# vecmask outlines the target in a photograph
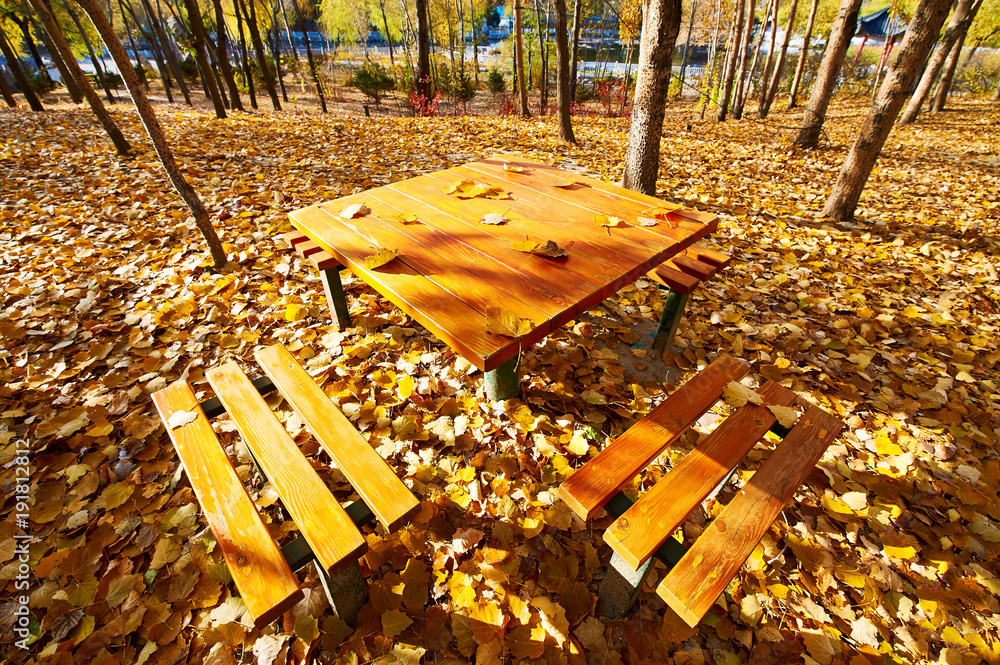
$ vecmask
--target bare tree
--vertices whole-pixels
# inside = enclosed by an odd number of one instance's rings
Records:
[[[117,153],[122,156],[129,156],[132,148],[107,110],[74,56],[66,39],[55,18],[43,0],[30,0],[37,16],[42,23],[44,30],[57,50],[55,54],[62,57],[67,67],[67,75],[76,81],[80,90],[114,145]]]
[[[743,37],[741,41],[739,53],[739,63],[734,85],[732,116],[737,119],[741,118],[744,98],[744,88],[748,62],[747,57],[752,37],[752,31],[755,19],[755,11],[756,7],[755,0],[746,0],[748,4],[747,12],[743,24]]]
[[[744,12],[744,0],[736,0],[736,16],[732,28],[732,37],[728,41],[725,72],[722,81],[717,121],[721,122],[725,120],[728,112],[730,100],[733,91],[736,63],[745,47],[742,40],[742,27]]]
[[[557,80],[557,97],[559,136],[561,140],[571,143],[576,143],[571,120],[570,71],[570,51],[568,43],[567,25],[568,21],[567,14],[566,0],[554,0],[556,20]]]
[[[188,20],[191,26],[195,50],[195,56],[203,82],[207,87],[218,119],[223,119],[227,117],[221,94],[206,57],[207,39],[199,7],[196,0],[183,0],[188,14]]]
[[[843,164],[822,214],[836,220],[852,219],[863,189],[900,110],[906,100],[906,94],[916,79],[933,43],[939,33],[950,8],[951,0],[921,0],[906,30],[906,34],[895,62],[882,85],[857,138]]]
[[[810,98],[805,110],[802,126],[794,142],[803,147],[813,148],[817,145],[835,84],[851,39],[856,29],[861,0],[842,0],[824,53],[822,62],[811,92]]]
[[[143,8],[146,13],[148,23],[155,31],[157,40],[171,72],[174,77],[187,105],[192,106],[189,92],[174,51],[174,47],[170,42],[162,26],[163,20],[154,10],[149,0],[141,0]]]
[[[643,22],[640,39],[640,51],[628,144],[624,158],[623,186],[649,195],[655,195],[659,166],[660,142],[662,136],[665,108],[669,87],[673,53],[681,22],[681,0],[643,0]]]
[[[244,111],[240,93],[235,81],[231,65],[228,58],[227,39],[225,19],[220,0],[212,0],[216,22],[216,55],[223,78],[229,91],[232,109]]]
[[[919,81],[899,120],[899,124],[904,125],[914,122],[918,117],[920,110],[959,36],[963,30],[963,26],[967,27],[975,15],[969,11],[973,5],[973,0],[955,0],[952,15],[938,46]],[[976,11],[981,4],[981,0],[976,0]]]
[[[937,113],[945,110],[946,101],[949,95],[955,75],[968,28],[982,1],[978,0],[969,14],[968,20],[964,24],[956,42],[952,48],[944,65],[942,75],[933,101],[932,110]]]
[[[298,4],[298,0],[291,0],[295,11],[296,19],[301,29],[304,40],[309,68],[315,84],[322,111],[324,114],[327,113],[327,107],[318,69],[311,47],[308,34],[301,10]]]
[[[167,175],[176,190],[192,212],[196,223],[208,243],[216,268],[221,269],[227,262],[226,254],[210,220],[207,210],[196,192],[180,172],[159,122],[134,70],[131,66],[126,52],[110,24],[95,0],[77,0],[77,4],[88,14],[122,74],[127,88]]]
[[[774,68],[770,83],[766,88],[766,95],[762,97],[761,103],[758,112],[758,117],[762,119],[767,117],[777,91],[781,78],[786,60],[787,51],[789,44],[797,8],[798,0],[791,0],[788,12],[788,18],[785,30],[777,61]]]
[[[0,26],[0,52],[2,52],[7,62],[7,64],[29,106],[33,111],[40,112],[45,110],[38,97],[31,86],[30,82],[21,67],[20,63],[11,46],[1,25]]]
[[[105,91],[109,102],[114,103],[115,99],[109,85],[109,81],[99,60],[92,46],[85,30],[77,14],[68,3],[68,0],[64,0],[64,4],[80,35],[84,43],[95,69],[95,74]]]
[[[805,66],[808,58],[809,46],[818,7],[818,0],[812,0],[811,10],[808,20],[802,48],[790,90],[787,108],[789,109],[797,107],[797,97]]]
[[[242,10],[243,17],[247,24],[250,34],[253,47],[265,86],[275,111],[281,111],[281,106],[277,96],[277,91],[266,60],[265,50],[259,33],[255,4],[255,0],[235,0],[239,6],[237,11]]]
[[[575,0],[574,8],[573,34],[570,60],[571,64],[570,79],[570,91],[569,93],[571,101],[576,99],[578,64],[577,64],[580,34],[582,6],[583,0]]]
[[[430,53],[430,24],[428,10],[428,0],[415,0],[417,19],[417,66],[415,80],[415,87],[418,94],[429,100],[431,91],[431,73],[429,51]]]
[[[522,117],[530,117],[530,112],[528,106],[527,94],[524,65],[522,31],[522,9],[520,0],[514,0],[515,32],[515,56],[516,80],[519,99],[519,112]]]
[[[676,99],[680,100],[683,96],[686,70],[689,60],[689,54],[692,37],[692,33],[694,21],[697,9],[697,0],[691,0],[691,4],[683,55],[680,67],[679,80],[679,84],[677,88]]]
[[[68,66],[64,59],[49,36],[46,30],[41,28],[35,23],[35,32],[39,35],[58,70],[63,83],[73,103],[80,104],[83,100],[83,96],[79,89],[73,76],[70,74]]]

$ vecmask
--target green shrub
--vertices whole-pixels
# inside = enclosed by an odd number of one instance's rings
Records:
[[[378,105],[384,94],[396,88],[396,82],[385,70],[381,65],[374,63],[368,63],[353,74],[346,82],[346,86],[357,88]]]
[[[27,70],[26,68],[25,73],[28,78],[31,87],[35,92],[42,93],[47,93],[54,89],[58,84],[46,76],[46,74],[39,70]]]
[[[194,58],[190,55],[177,63],[180,71],[184,78],[190,81],[195,81],[198,77],[198,68]]]
[[[505,88],[505,80],[503,74],[498,67],[494,66],[488,70],[487,79],[487,89],[493,94],[498,94],[504,92]]]
[[[464,103],[469,101],[475,96],[475,85],[470,73],[463,68],[455,72],[453,77],[452,88],[458,102]]]

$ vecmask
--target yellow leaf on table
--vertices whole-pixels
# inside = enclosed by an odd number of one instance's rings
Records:
[[[763,405],[763,399],[761,395],[755,391],[735,381],[730,381],[725,387],[723,393],[724,398],[727,404],[735,409],[743,406],[749,402],[754,404]]]
[[[372,211],[363,203],[359,203],[355,204],[348,205],[340,214],[340,217],[344,219],[350,219],[368,215]]]
[[[366,267],[370,270],[378,268],[390,262],[395,259],[397,255],[397,251],[395,250],[379,247],[375,254],[369,255],[365,257],[365,261]]]
[[[474,180],[468,179],[464,179],[446,186],[444,189],[444,194],[453,194],[457,192],[465,192],[475,186]]]
[[[390,610],[383,613],[381,619],[384,635],[389,638],[395,637],[407,629],[414,621],[400,610]]]
[[[286,321],[295,322],[304,319],[308,314],[308,309],[301,305],[292,303],[287,305],[286,308],[284,317]]]
[[[779,424],[784,428],[788,429],[794,426],[800,416],[797,411],[791,407],[767,404],[767,407],[777,419]]]
[[[469,199],[479,197],[494,199],[506,198],[507,193],[499,187],[494,185],[489,185],[482,183],[478,183],[473,186],[465,190],[459,189],[455,194],[461,199]]]
[[[512,243],[512,248],[516,251],[527,253],[531,253],[539,244],[529,239],[525,239],[525,240]]]
[[[498,225],[503,224],[509,221],[506,217],[498,213],[487,213],[483,218],[479,220],[481,224],[494,225]]]
[[[643,211],[642,214],[654,217],[662,217],[673,212],[682,207],[680,204],[660,204],[662,205],[653,206]]]
[[[554,183],[553,184],[554,187],[566,189],[572,188],[576,186],[584,186],[583,184],[575,180],[570,179]]]
[[[489,333],[515,337],[519,337],[524,335],[531,331],[534,325],[530,320],[520,318],[515,313],[508,309],[497,307],[488,306],[486,313],[486,328]]]
[[[417,223],[419,220],[417,216],[411,213],[396,213],[391,217],[398,222],[405,225]]]
[[[608,229],[627,225],[622,219],[616,216],[612,216],[600,214],[595,214],[593,218],[594,222]]]
[[[522,173],[527,172],[526,168],[507,162],[509,163],[505,163],[503,167],[505,172]]]

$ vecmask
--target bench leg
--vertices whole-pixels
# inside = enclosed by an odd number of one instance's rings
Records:
[[[626,613],[633,605],[638,595],[647,572],[651,566],[652,558],[642,565],[638,571],[632,569],[616,552],[612,557],[606,574],[599,587],[597,612],[600,616],[613,619],[617,619]]]
[[[683,314],[689,295],[671,289],[666,298],[662,315],[651,346],[653,349],[661,351],[665,349],[667,345],[672,343],[678,326]]]
[[[329,577],[320,565],[316,563],[317,570],[329,602],[336,615],[350,625],[355,625],[360,608],[368,601],[364,578],[361,573],[359,562],[355,562],[343,571],[333,577]]]
[[[332,268],[319,271],[320,275],[331,314],[333,322],[341,331],[350,326],[350,318],[346,298],[337,268]]]
[[[491,401],[501,401],[518,396],[520,379],[519,354],[496,368],[485,373],[485,385],[487,398]]]

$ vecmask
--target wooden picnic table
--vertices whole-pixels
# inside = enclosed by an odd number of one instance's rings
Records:
[[[682,207],[569,171],[511,155],[486,159],[303,208],[290,214],[293,225],[348,269],[484,372],[490,399],[508,399],[519,392],[519,353],[715,230],[718,224],[716,216]],[[542,244],[550,240],[568,253],[557,259],[515,250],[513,244],[527,239]],[[520,327],[521,337],[487,331],[488,308],[492,322],[499,312]],[[379,267],[368,268],[365,261],[382,247],[396,251],[396,258]],[[507,220],[499,225],[481,222],[491,212]],[[353,213],[348,208],[356,203],[365,207]]]

